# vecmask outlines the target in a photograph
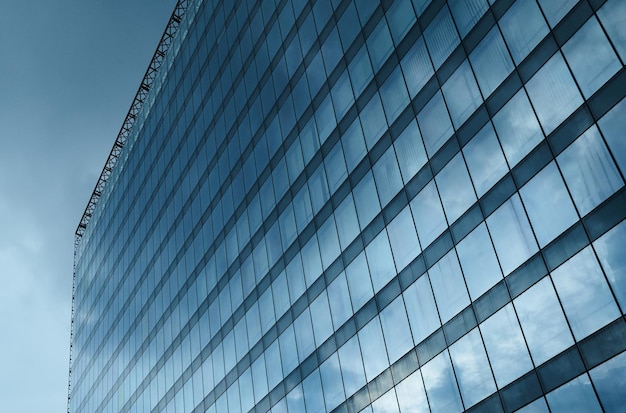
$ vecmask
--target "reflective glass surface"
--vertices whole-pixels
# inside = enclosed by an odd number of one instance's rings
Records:
[[[141,108],[133,106],[122,150],[114,149],[115,167],[105,171],[106,182],[76,236],[69,412],[120,413],[145,412],[337,412],[584,411],[622,412],[624,404],[624,310],[626,306],[626,235],[624,174],[626,170],[624,61],[626,45],[624,1],[472,0],[396,0],[385,2],[362,0],[189,0],[170,22],[178,28],[167,53],[154,55],[163,65],[144,80]]]

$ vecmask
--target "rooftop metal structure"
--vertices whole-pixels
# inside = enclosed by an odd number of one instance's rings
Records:
[[[166,54],[181,23],[183,17],[187,9],[190,0],[178,0],[178,1],[168,23],[141,83],[116,139],[84,212],[75,233],[75,251],[84,234],[114,167],[120,155],[134,124],[136,119],[142,108],[160,67],[165,59]]]
[[[189,5],[192,0],[178,0],[176,5],[140,85],[109,155],[75,233],[75,253],[81,239],[84,234],[114,167],[130,134],[137,117],[142,109],[152,85],[171,45]],[[72,383],[72,361],[75,306],[76,272],[73,276],[70,340],[70,349],[68,383],[68,389],[67,412],[70,413],[70,406]]]

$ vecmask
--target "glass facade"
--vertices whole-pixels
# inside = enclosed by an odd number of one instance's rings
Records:
[[[623,412],[626,401],[626,68],[626,2],[619,0],[309,0],[193,0],[86,230],[76,248],[73,352],[69,410],[73,412],[370,412]]]

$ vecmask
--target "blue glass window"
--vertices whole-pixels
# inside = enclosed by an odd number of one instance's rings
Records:
[[[502,276],[496,256],[485,224],[481,224],[457,245],[457,251],[471,298],[475,300],[503,278]]]
[[[435,178],[438,187],[448,222],[452,223],[462,215],[476,200],[476,196],[463,158],[461,152],[453,158]]]
[[[405,129],[395,141],[394,145],[403,180],[405,184],[409,182],[412,177],[419,171],[426,162],[427,158],[417,123],[414,119]]]
[[[334,211],[335,215],[341,248],[344,250],[354,239],[360,232],[354,201],[352,195],[348,195]]]
[[[472,71],[467,60],[465,60],[446,82],[442,87],[442,89],[454,126],[458,129],[469,117],[482,102],[482,98]]]
[[[626,307],[626,256],[623,249],[623,240],[626,239],[626,221],[623,221],[593,243],[600,261],[615,295],[622,309]]]
[[[430,412],[420,371],[418,370],[398,384],[397,384],[395,388],[400,409],[403,412],[424,413],[428,413]]]
[[[373,77],[373,72],[367,51],[364,44],[348,65],[348,70],[351,79],[355,97],[358,97],[363,91]]]
[[[405,304],[415,343],[419,343],[441,326],[429,279],[424,275],[417,280],[408,288],[403,293]]]
[[[432,267],[428,271],[438,309],[443,323],[446,322],[468,305],[470,301],[457,257],[453,249],[441,259]]]
[[[376,163],[372,168],[378,190],[378,194],[382,207],[385,207],[402,188],[403,184],[398,164],[396,160],[395,152],[393,147],[390,147]]]
[[[623,131],[626,130],[626,116],[623,115],[626,113],[626,99],[624,99],[612,109],[598,122],[601,130],[612,153],[615,158],[617,163],[623,174],[626,174],[626,139],[623,138]]]
[[[572,194],[575,203],[581,216],[585,215],[624,185],[622,179],[596,127],[593,126],[557,157],[557,162],[561,169],[566,182]]]
[[[486,348],[497,384],[501,388],[505,386],[528,371],[533,368],[533,366],[514,310],[512,304],[508,304],[482,323],[480,327]]]
[[[626,16],[626,4],[620,0],[608,0],[598,11],[598,15],[605,29],[622,59],[626,61],[626,27],[623,23]]]
[[[388,224],[387,229],[395,262],[399,272],[406,267],[421,251],[416,231],[409,206],[407,206]]]
[[[590,371],[590,375],[597,391],[601,402],[606,412],[616,413],[623,409],[626,404],[626,394],[623,390],[625,385],[624,380],[626,376],[626,351],[602,364]]]
[[[339,405],[345,398],[340,366],[337,353],[335,353],[322,364],[319,369],[322,382],[323,392],[324,400],[325,398],[326,411],[330,411]]]
[[[416,17],[410,0],[400,0],[393,3],[391,7],[387,11],[387,17],[390,30],[395,44],[399,43],[416,21]]]
[[[391,250],[386,232],[386,230],[382,230],[377,236],[366,248],[366,255],[370,270],[372,282],[375,293],[383,287],[396,275],[396,271]]]
[[[536,111],[541,124],[546,134],[550,133],[578,107],[583,101],[571,75],[562,57],[561,53],[557,53],[530,79],[526,85],[530,99]]]
[[[449,349],[450,354],[458,382],[462,399],[466,408],[472,406],[496,390],[494,380],[480,334],[478,329],[474,329],[452,345]]]
[[[356,119],[350,126],[346,132],[343,135],[341,139],[348,171],[351,172],[356,167],[366,154],[366,146],[359,119]]]
[[[362,363],[364,367],[366,375],[368,381],[370,381],[381,373],[385,369],[389,366],[384,340],[378,315],[359,331],[358,335],[361,346],[363,357]]]
[[[400,63],[411,98],[415,97],[421,89],[431,77],[434,72],[426,47],[423,36],[420,36],[414,43],[411,48],[406,54]]]
[[[381,210],[372,173],[370,172],[364,176],[353,192],[354,197],[361,229],[364,229]]]
[[[580,340],[617,318],[620,314],[605,278],[596,259],[591,247],[587,247],[552,272],[553,280],[576,340]]]
[[[358,339],[358,335],[354,335],[351,339],[346,342],[338,351],[340,361],[341,369],[346,396],[348,397],[352,395],[366,383],[365,373]]]
[[[451,363],[449,358],[448,351],[446,350],[424,365],[421,370],[424,378],[425,387],[430,405],[432,411],[441,412],[449,412],[451,413],[463,411],[463,408]]]
[[[540,365],[574,343],[565,318],[549,277],[544,278],[513,301],[532,357],[536,365]]]
[[[543,133],[523,88],[493,117],[493,123],[500,139],[504,153],[511,167],[515,166],[522,159],[537,145],[543,140]]]
[[[499,23],[505,39],[509,47],[514,60],[516,64],[520,63],[549,31],[548,27],[535,0],[517,0],[500,20]]]
[[[504,275],[507,275],[530,257],[538,248],[531,230],[529,223],[518,195],[515,195],[500,207],[486,220]]]
[[[380,91],[381,96],[388,124],[392,124],[410,102],[403,76],[400,68],[396,68],[382,85]]]
[[[583,27],[579,29],[563,47],[563,52],[581,89],[584,96],[588,98],[618,71],[622,67],[613,49],[609,43],[596,18],[592,17]],[[593,56],[592,60],[588,56]]]
[[[424,249],[431,243],[446,229],[447,225],[441,203],[433,180],[411,201],[410,206],[413,214],[418,235],[422,249]]]
[[[546,245],[571,225],[579,219],[577,214],[555,163],[552,162],[540,172],[530,181],[520,189],[520,193],[541,248]]]
[[[444,6],[424,32],[424,35],[435,69],[439,68],[460,42],[459,37],[451,17],[448,7]]]
[[[380,317],[383,333],[385,337],[387,351],[390,363],[394,363],[408,351],[413,348],[413,342],[405,308],[403,300],[400,295],[384,309],[380,313]]]
[[[562,0],[557,2],[550,0],[538,0],[549,23],[551,27],[554,27],[567,13],[577,2],[577,0]]]
[[[377,72],[382,66],[393,50],[393,42],[385,19],[381,19],[366,41],[374,72]]]
[[[328,290],[329,301],[333,323],[334,330],[336,330],[346,321],[351,317],[353,313],[351,308],[351,304],[348,286],[345,274],[343,271],[328,287],[327,292]]]
[[[361,110],[360,116],[363,132],[368,149],[371,149],[378,141],[387,128],[387,124],[385,119],[385,115],[380,98],[377,92],[362,111]]]
[[[494,27],[476,47],[471,53],[469,58],[475,71],[477,80],[484,97],[489,96],[504,80],[512,71],[514,66],[508,51],[498,28]]]
[[[582,411],[591,413],[596,412],[603,412],[599,404],[589,378],[588,374],[584,374],[547,394],[546,397],[551,410],[556,412],[563,411]]]
[[[489,7],[486,0],[452,0],[448,2],[461,37],[465,37],[482,16]]]
[[[463,152],[474,186],[479,197],[483,195],[509,171],[503,154],[491,123],[489,123],[463,148]]]
[[[351,299],[352,303],[352,307],[354,312],[358,311],[374,294],[366,259],[365,252],[363,252],[352,261],[345,270]]]
[[[417,116],[418,123],[421,131],[426,150],[429,156],[434,155],[437,151],[447,140],[451,136],[453,131],[451,122],[441,92],[437,92],[420,112]]]

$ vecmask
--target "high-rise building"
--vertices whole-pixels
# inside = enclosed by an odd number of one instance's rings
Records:
[[[626,74],[626,2],[622,0],[241,0],[180,0],[77,231],[69,412],[425,412],[524,412],[599,411],[623,413],[626,405]]]

